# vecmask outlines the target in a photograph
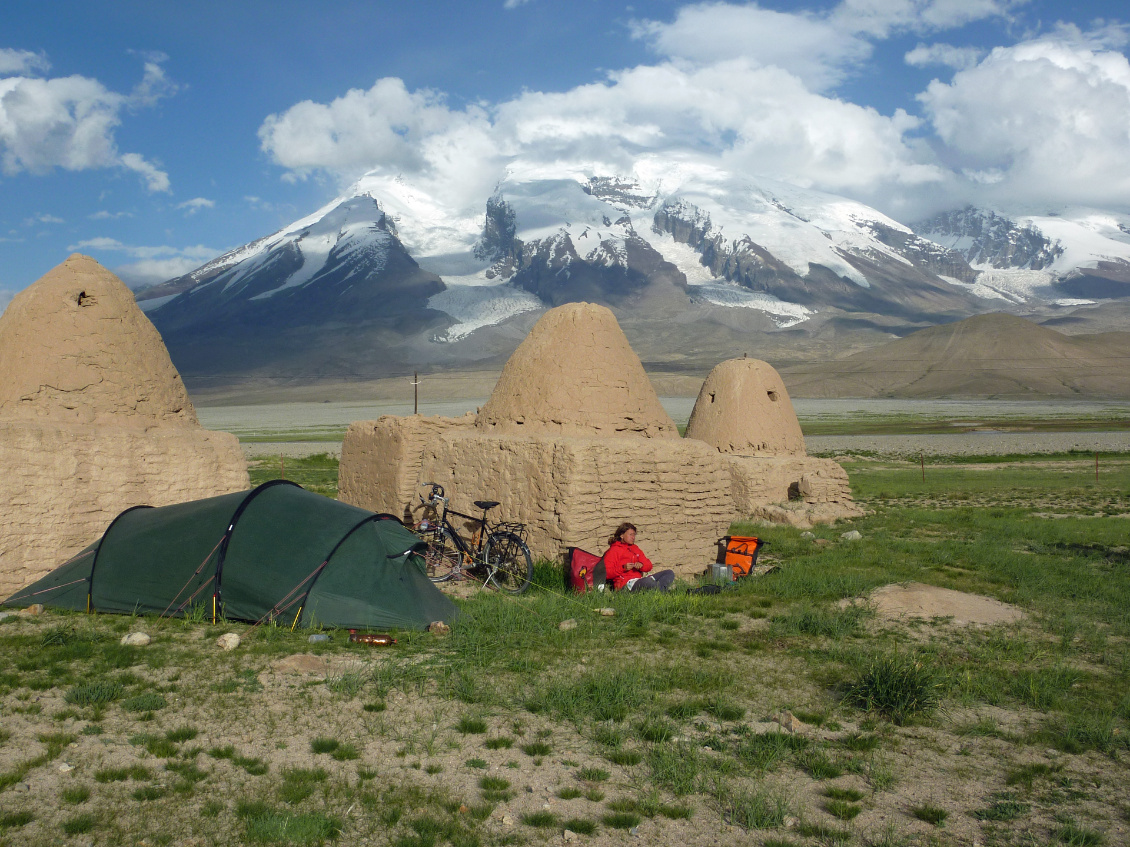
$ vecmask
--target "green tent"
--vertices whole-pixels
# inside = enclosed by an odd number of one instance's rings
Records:
[[[427,579],[420,554],[426,545],[391,516],[377,514],[312,493],[295,484],[278,479],[247,491],[159,508],[136,506],[118,515],[98,541],[38,581],[4,601],[4,606],[38,603],[51,607],[104,612],[180,615],[203,604],[209,616],[248,621],[274,619],[286,625],[367,628],[423,628],[433,621],[452,621],[457,607]]]

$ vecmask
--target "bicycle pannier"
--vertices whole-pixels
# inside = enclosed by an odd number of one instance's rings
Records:
[[[723,563],[732,567],[734,578],[748,576],[756,563],[759,550],[765,543],[756,536],[725,536],[726,545]]]
[[[603,558],[587,552],[578,547],[570,547],[568,551],[568,577],[570,589],[582,593],[604,585],[606,579]]]

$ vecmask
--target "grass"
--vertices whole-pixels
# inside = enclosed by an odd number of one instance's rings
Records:
[[[858,676],[845,686],[844,701],[865,711],[876,711],[888,717],[898,725],[915,716],[929,713],[936,709],[941,699],[941,681],[936,670],[924,658],[902,653],[891,653],[875,656],[868,660]]]
[[[765,537],[781,570],[708,597],[685,594],[563,596],[537,587],[517,600],[485,591],[459,603],[466,614],[444,639],[406,631],[367,668],[308,682],[271,672],[278,658],[309,651],[305,631],[266,626],[248,632],[239,651],[221,657],[204,648],[218,634],[205,618],[146,622],[157,638],[147,650],[121,649],[117,639],[138,625],[133,618],[49,612],[39,619],[0,622],[0,808],[20,815],[21,784],[40,780],[62,762],[95,762],[54,788],[58,806],[32,809],[43,842],[65,838],[64,823],[83,818],[94,841],[283,844],[378,841],[402,847],[536,843],[569,829],[581,836],[615,837],[647,820],[648,835],[663,840],[673,822],[692,816],[695,828],[734,827],[759,843],[894,845],[929,827],[954,829],[959,816],[988,836],[1017,826],[1055,844],[1098,844],[1111,824],[1093,809],[1125,809],[1130,783],[1122,765],[1130,751],[1130,531],[1130,458],[1102,457],[1104,478],[1097,486],[1072,470],[1080,457],[1064,456],[1062,470],[1016,459],[1003,463],[935,462],[923,484],[916,463],[868,459],[849,464],[858,499],[874,513],[851,523],[864,540],[840,544],[840,529],[816,528],[821,546],[789,526],[732,528]],[[960,629],[941,622],[893,626],[852,601],[878,585],[911,580],[994,597],[1023,607],[1028,619],[1006,627]],[[948,797],[935,773],[956,774],[975,789],[961,809],[922,804],[921,797]],[[559,806],[524,805],[525,787],[550,784]],[[868,829],[871,805],[901,809],[881,831]],[[336,637],[316,647],[321,656],[357,659]],[[787,709],[810,728],[791,734],[771,721]],[[482,821],[511,805],[516,828],[500,830]],[[932,767],[919,773],[907,752],[926,744]],[[0,843],[14,842],[29,824],[0,823]],[[539,583],[561,578],[555,564],[538,562]],[[585,623],[566,633],[556,625],[568,617]],[[607,604],[617,615],[598,617],[590,610]]]
[[[911,807],[911,813],[916,819],[930,824],[936,827],[943,827],[948,815],[948,811],[940,807],[929,803]]]

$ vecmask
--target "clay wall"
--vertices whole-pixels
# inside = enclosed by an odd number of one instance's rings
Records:
[[[386,512],[413,523],[418,522],[421,512],[419,494],[425,493],[419,484],[428,480],[421,476],[421,465],[427,445],[447,430],[472,428],[475,418],[471,413],[460,418],[418,415],[402,417],[385,415],[374,421],[355,421],[349,426],[343,441],[339,473],[339,500],[376,512]]]
[[[117,514],[134,505],[162,506],[249,488],[246,466],[236,436],[186,427],[159,427],[143,432],[77,425],[0,421],[0,502],[6,503],[5,518],[0,530],[0,601],[44,575],[99,538]]]
[[[575,437],[537,438],[452,430],[429,442],[421,464],[421,477],[444,484],[456,510],[470,514],[482,513],[473,506],[474,499],[497,499],[501,505],[490,512],[492,518],[519,521],[527,524],[533,556],[559,561],[567,546],[577,546],[599,554],[607,548],[608,535],[624,520],[639,526],[639,543],[658,568],[670,567],[685,578],[701,573],[717,554],[716,541],[725,533],[734,515],[727,462],[715,449],[694,441]]]

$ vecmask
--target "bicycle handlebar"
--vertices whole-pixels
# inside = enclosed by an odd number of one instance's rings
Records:
[[[429,494],[429,498],[425,499],[422,493],[419,497],[422,503],[427,506],[434,506],[440,502],[446,503],[448,498],[444,496],[445,492],[443,486],[433,482],[424,482],[421,487],[430,486],[431,490]]]

